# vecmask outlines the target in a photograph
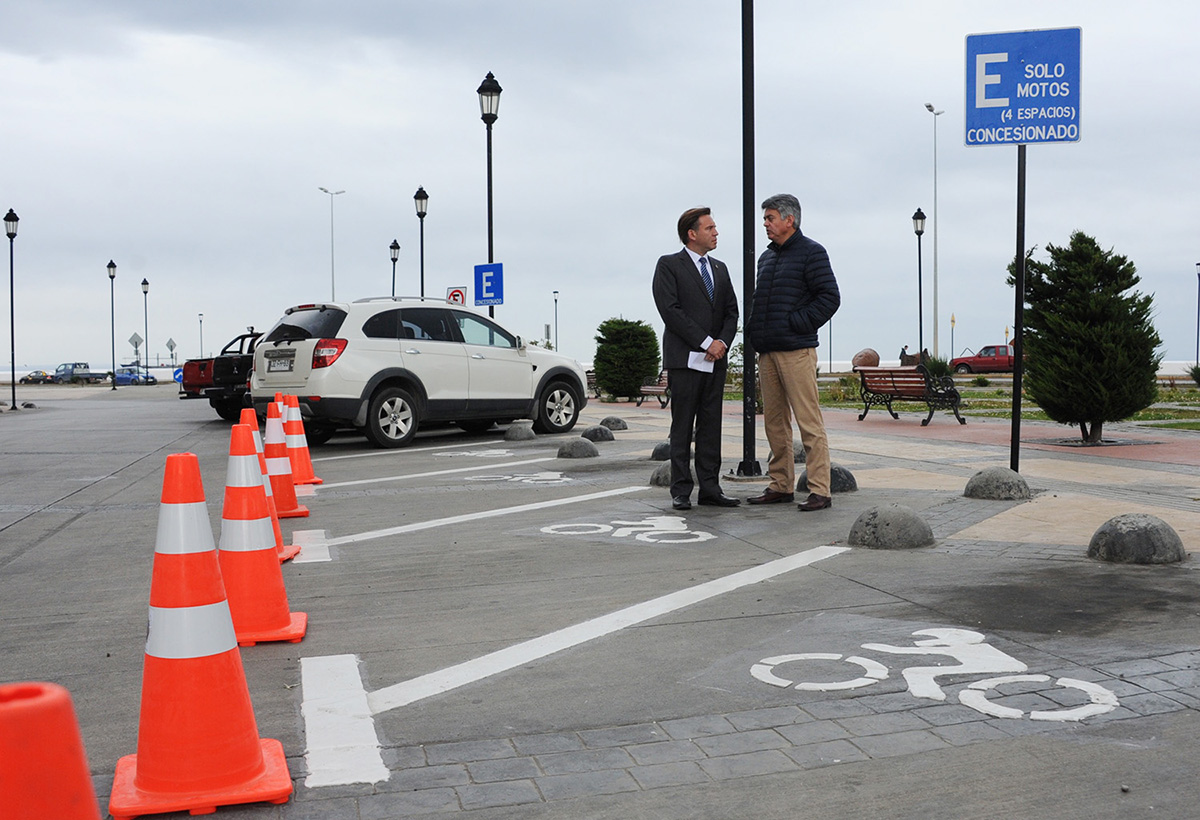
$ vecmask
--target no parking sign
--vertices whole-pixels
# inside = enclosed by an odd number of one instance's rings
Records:
[[[466,286],[448,287],[446,297],[447,301],[453,304],[466,305],[467,297],[467,290]]]

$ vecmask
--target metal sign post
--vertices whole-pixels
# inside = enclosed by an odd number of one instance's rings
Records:
[[[1076,142],[1080,139],[1081,51],[1081,28],[969,35],[966,39],[966,78],[965,141],[968,146],[1016,144],[1017,148],[1017,192],[1014,333],[1014,366],[1010,469],[1019,471],[1021,403],[1023,384],[1023,318],[1025,295],[1026,246],[1025,242],[1026,144]]]

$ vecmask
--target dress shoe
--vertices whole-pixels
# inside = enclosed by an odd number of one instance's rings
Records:
[[[767,488],[762,495],[749,498],[748,503],[753,505],[792,502],[794,499],[794,493],[782,493]]]
[[[812,493],[805,502],[798,504],[799,511],[815,511],[825,509],[831,507],[831,498]]]
[[[740,503],[740,499],[735,498],[722,494],[711,496],[703,496],[698,499],[699,505],[707,505],[723,507],[737,507]]]
[[[672,507],[676,510],[690,510],[692,507],[690,500],[687,496],[676,496],[672,498]]]

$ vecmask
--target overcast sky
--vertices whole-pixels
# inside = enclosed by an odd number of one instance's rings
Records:
[[[111,365],[108,260],[115,260],[116,357],[128,362],[147,307],[151,359],[174,338],[181,360],[200,353],[200,320],[207,352],[250,325],[265,330],[292,304],[390,294],[392,269],[387,246],[398,239],[397,294],[419,292],[419,225],[411,198],[420,185],[430,194],[425,229],[425,293],[443,298],[449,286],[471,285],[473,266],[486,261],[486,137],[475,89],[490,70],[504,88],[493,138],[495,258],[505,270],[505,300],[496,319],[527,339],[553,332],[556,289],[560,349],[590,362],[598,324],[616,315],[661,326],[649,291],[656,257],[679,250],[674,223],[688,206],[710,205],[721,233],[716,254],[739,280],[743,270],[740,4],[737,0],[568,2],[560,0],[315,2],[255,0],[4,0],[0,15],[0,213],[14,208],[21,220],[15,245],[16,367],[86,359],[97,369]],[[932,219],[923,240],[924,339],[932,349],[934,119],[924,103],[937,106],[939,351],[943,356],[1003,340],[1014,310],[1004,271],[1015,250],[1016,148],[964,146],[965,38],[970,33],[1082,27],[1081,142],[1028,148],[1028,244],[1065,243],[1079,229],[1136,263],[1169,361],[1194,359],[1200,235],[1200,73],[1194,69],[1200,7],[1190,0],[993,2],[862,0],[840,3],[757,0],[756,16],[756,198],[792,191],[804,204],[803,231],[827,247],[844,296],[831,333],[821,332],[821,359],[845,360],[866,346],[893,360],[901,344],[917,347],[917,249],[910,216],[919,205]],[[767,244],[756,219],[754,250]],[[331,200],[335,251],[331,274]]]

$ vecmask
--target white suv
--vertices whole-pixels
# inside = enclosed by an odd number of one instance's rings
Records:
[[[261,415],[276,392],[297,395],[309,443],[322,444],[339,426],[360,429],[376,446],[391,448],[408,444],[422,424],[432,421],[454,422],[466,430],[486,430],[494,423],[529,418],[539,433],[560,433],[572,430],[586,401],[586,375],[579,362],[553,352],[524,345],[523,341],[488,318],[443,300],[376,298],[347,303],[307,304],[289,308],[282,319],[257,343],[250,385],[254,406]]]

